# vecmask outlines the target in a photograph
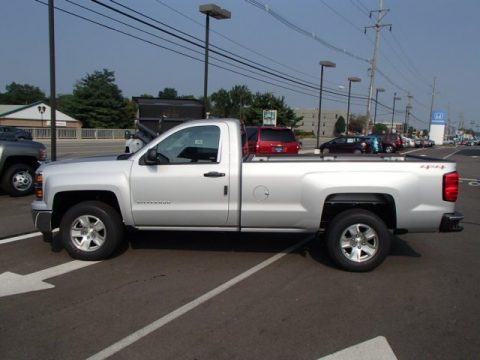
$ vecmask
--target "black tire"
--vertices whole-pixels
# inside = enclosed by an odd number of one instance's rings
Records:
[[[377,216],[369,211],[361,209],[351,209],[343,212],[334,217],[328,226],[326,234],[327,249],[331,258],[339,267],[348,271],[357,272],[362,272],[369,271],[377,267],[384,261],[390,250],[391,234],[383,221]]]
[[[60,224],[60,235],[63,246],[72,257],[76,259],[92,261],[102,260],[108,258],[119,246],[123,238],[124,229],[121,217],[117,211],[109,205],[105,203],[97,201],[86,201],[77,204],[68,210],[63,217]]]
[[[330,153],[330,152],[329,148],[325,148],[322,150],[322,154],[327,155]]]
[[[5,172],[2,183],[2,187],[10,196],[15,197],[23,196],[32,194],[34,191],[34,169],[31,165],[25,164],[14,164],[8,168]]]
[[[388,153],[393,153],[395,152],[395,148],[391,145],[387,145],[385,148],[385,152]]]
[[[360,154],[363,152],[359,149],[355,149],[353,153],[356,154]]]

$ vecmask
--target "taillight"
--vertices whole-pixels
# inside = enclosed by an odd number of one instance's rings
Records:
[[[43,200],[43,174],[41,173],[36,173],[35,176],[35,196],[36,200]]]
[[[454,202],[456,201],[458,197],[459,187],[459,176],[458,172],[454,172],[448,173],[443,176],[443,200],[445,201]]]

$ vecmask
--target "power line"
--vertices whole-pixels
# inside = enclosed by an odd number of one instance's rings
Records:
[[[306,30],[295,24],[291,22],[276,12],[267,5],[259,2],[255,0],[243,0],[246,2],[266,12],[277,20],[293,30],[299,33],[309,37],[320,43],[328,48],[332,50],[346,55],[361,61],[369,63],[369,60],[353,53],[345,49],[340,48],[324,40],[318,36],[314,33]]]
[[[364,7],[361,7],[358,3],[353,0],[350,0],[351,3],[363,14],[369,16],[369,12],[368,8]]]
[[[110,26],[74,13],[56,6],[55,9],[62,12],[99,26],[124,35],[149,44],[186,57],[199,62],[203,62],[203,60],[190,55],[162,45],[153,42]],[[313,97],[317,97],[317,94],[308,93],[304,91],[301,91],[262,79],[225,67],[216,63],[212,63],[212,66],[255,80],[264,83],[305,95]],[[66,1],[70,3],[81,7],[92,12],[131,27],[131,25],[122,22],[90,9],[84,7],[69,0]],[[49,4],[39,0],[34,0],[46,6]],[[339,94],[334,92],[330,92],[336,96],[343,96],[343,94]],[[334,99],[329,99],[332,101],[341,102],[341,101]],[[185,48],[191,51],[195,51],[194,49]],[[231,66],[237,66],[232,64],[226,63]],[[161,39],[163,38],[153,35]],[[266,75],[260,75],[264,77]],[[182,45],[176,44],[178,46]]]
[[[316,84],[296,78],[282,72],[267,67],[228,51],[215,46],[211,46],[219,50],[210,49],[211,52],[243,65],[249,66],[255,69],[291,82],[304,85],[304,86],[316,89]],[[185,41],[193,45],[203,49],[203,44],[197,43],[182,36],[175,34],[170,31],[161,28],[120,10],[112,7],[97,0],[90,0],[93,2],[108,9],[148,26],[181,40]],[[164,24],[150,17],[124,5],[118,4],[122,7],[151,20],[164,25]],[[233,55],[234,57],[221,53],[220,51]],[[187,34],[189,36],[201,42],[201,40],[192,36]],[[244,62],[246,61],[259,66],[255,66]],[[117,4],[119,3],[115,1],[109,0]],[[244,61],[238,60],[238,58],[246,60]],[[174,29],[173,27],[169,26],[169,28]],[[273,73],[275,70],[277,74]],[[290,78],[286,77],[290,76]]]
[[[199,62],[203,62],[203,60],[193,56],[165,46],[163,46],[154,42],[126,32],[113,27],[85,17],[59,7],[55,6],[57,10],[67,14],[81,19],[99,26],[121,34],[143,42],[192,59]],[[216,63],[212,63],[213,66],[260,82],[312,97],[318,97],[317,93],[312,93],[306,92],[307,89],[303,91],[262,79],[228,68],[223,65]],[[165,39],[159,36],[138,28],[126,23],[77,4],[70,0],[65,0],[69,3],[80,7],[91,12],[132,28],[163,40]],[[347,97],[344,94],[326,89],[325,92],[336,97]],[[246,70],[236,65],[214,58],[215,60],[227,65],[236,67],[242,70]],[[193,52],[200,53],[197,51],[171,41],[167,40],[176,46],[179,46]],[[345,101],[326,96],[325,98],[330,101],[341,103],[345,103]],[[366,99],[364,96],[360,96],[352,95],[351,98],[362,101]],[[47,6],[45,2],[38,0],[34,0],[37,2]],[[352,102],[352,104],[361,105],[357,102]],[[265,75],[256,74],[265,78]],[[318,88],[314,88],[314,90],[318,90]],[[274,81],[281,81],[277,79]]]
[[[173,41],[169,40],[157,35],[134,26],[96,11],[74,2],[70,0],[64,0],[71,4],[93,13],[97,15],[101,16],[113,21],[134,29],[157,38],[175,45],[180,47],[198,54],[203,56],[203,53],[199,51],[189,48],[186,46],[178,44]],[[247,70],[233,63],[225,62],[229,65],[237,68],[243,70]],[[273,80],[275,80],[271,77],[254,72],[254,74],[268,78]],[[212,59],[217,60],[221,62],[221,60],[213,56],[211,56]],[[277,80],[281,83],[286,83],[285,81]],[[297,87],[300,87],[300,85],[293,85]]]
[[[317,76],[303,72],[290,66],[277,61],[276,59],[269,57],[262,53],[248,47],[210,28],[210,31],[223,38],[244,49],[254,54],[292,71],[296,72],[299,74],[316,79]],[[174,12],[200,26],[205,27],[205,25],[198,21],[185,14],[171,6],[160,0],[154,0],[158,3],[164,6]]]

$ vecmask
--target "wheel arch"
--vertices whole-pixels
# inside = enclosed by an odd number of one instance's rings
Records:
[[[326,199],[323,208],[320,229],[325,230],[332,219],[341,212],[352,209],[361,209],[369,211],[373,213],[381,219],[389,229],[396,229],[397,222],[396,219],[396,208],[394,199],[390,194],[376,193],[339,193],[329,195]]]
[[[116,210],[121,218],[123,218],[117,197],[113,192],[109,191],[70,191],[57,193],[54,198],[53,205],[52,224],[52,228],[55,228],[59,226],[63,216],[69,208],[81,202],[88,201],[100,201],[109,205]]]
[[[10,166],[18,164],[23,164],[31,166],[34,170],[38,168],[39,164],[38,160],[34,157],[30,156],[10,156],[5,159],[5,160],[2,167],[2,174],[5,173]]]

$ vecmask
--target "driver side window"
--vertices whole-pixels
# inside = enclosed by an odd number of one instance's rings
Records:
[[[171,135],[167,138],[157,145],[157,152],[158,156],[167,158],[169,163],[183,164],[186,163],[213,163],[218,162],[218,153],[220,134],[220,129],[216,126],[197,126],[181,130]]]

